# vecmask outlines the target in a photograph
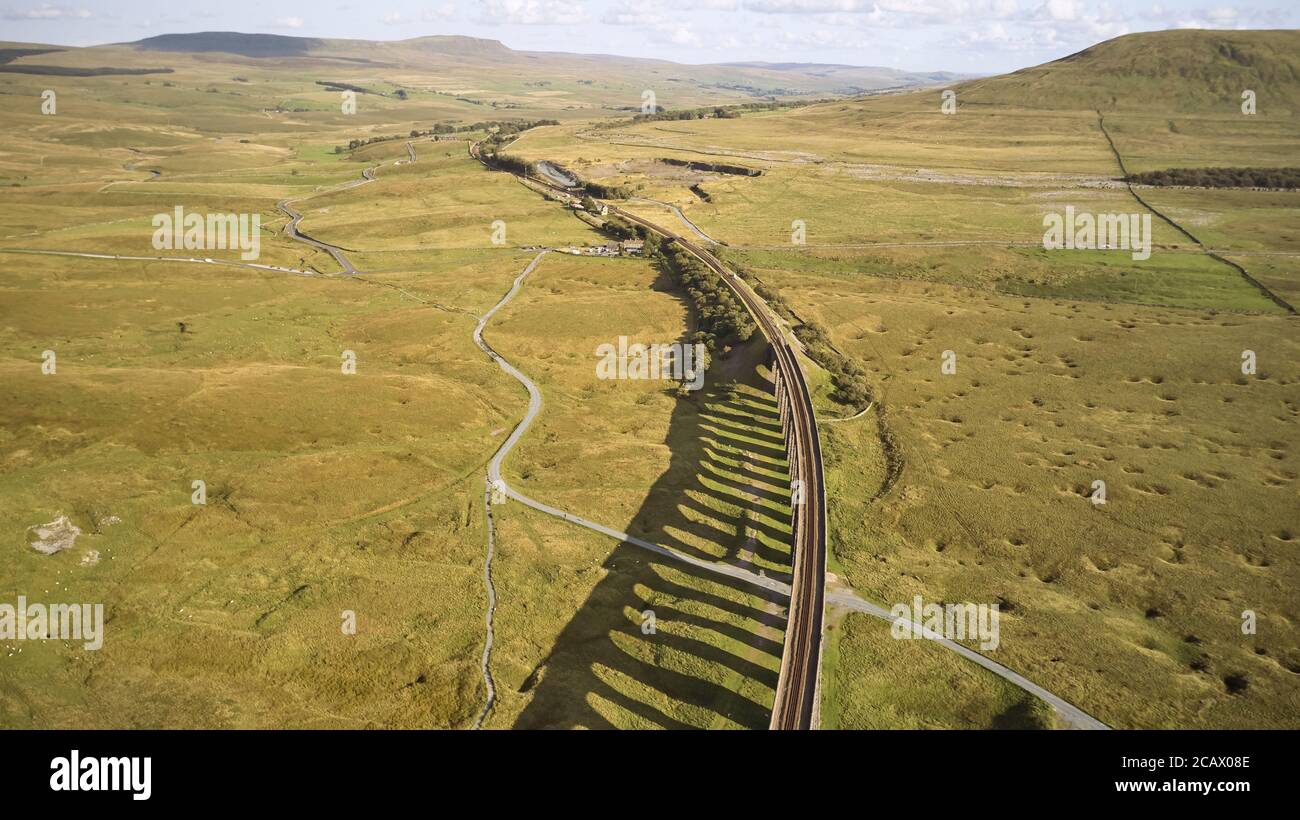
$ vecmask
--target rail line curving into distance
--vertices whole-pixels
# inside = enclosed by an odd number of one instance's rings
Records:
[[[810,509],[817,532],[796,540],[795,575],[790,585],[730,564],[703,560],[624,533],[530,498],[512,489],[500,476],[500,465],[541,407],[541,395],[535,384],[483,343],[481,332],[489,317],[516,293],[524,278],[542,257],[535,258],[501,302],[481,320],[474,339],[496,362],[530,391],[529,412],[489,464],[489,476],[506,495],[533,509],[673,559],[761,587],[791,599],[781,672],[771,728],[815,728],[819,722],[821,630],[827,601],[892,623],[905,620],[847,590],[827,595],[824,584],[826,513],[820,446],[806,383],[789,344],[762,301],[715,257],[658,226],[610,205],[611,210],[682,246],[714,270],[742,300],[772,344],[774,355],[773,371],[791,373],[807,402],[806,418],[814,447],[799,454],[791,449],[792,470],[801,463],[806,476],[815,477],[815,500],[805,483],[802,505],[794,505],[796,513]],[[1010,669],[958,643],[927,633],[928,637],[1047,703],[1068,728],[1107,729],[1106,725],[1074,705]],[[578,199],[571,191],[534,178],[512,174],[527,186],[560,196],[565,201]],[[496,171],[480,154],[478,143],[470,143],[469,155]],[[798,550],[818,541],[821,547],[801,556]],[[793,601],[797,589],[804,599],[798,609]]]
[[[826,596],[826,505],[821,447],[810,392],[792,346],[760,298],[711,253],[683,237],[607,202],[609,210],[680,246],[718,274],[751,313],[772,350],[772,369],[790,463],[792,482],[793,571],[784,646],[770,729],[816,729],[820,720],[820,666]],[[572,200],[574,194],[561,186],[532,179],[528,180]],[[490,167],[475,142],[471,144],[469,154]],[[491,466],[499,474],[500,451]],[[541,404],[534,387],[529,387],[535,403]],[[511,439],[523,432],[518,427]]]

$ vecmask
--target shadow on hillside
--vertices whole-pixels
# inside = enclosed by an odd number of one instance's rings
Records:
[[[713,726],[767,727],[779,669],[786,613],[782,596],[623,543],[616,546],[602,565],[608,571],[520,689],[533,697],[514,725],[520,728],[621,727],[703,728]],[[628,528],[630,534],[695,556],[763,569],[767,575],[786,579],[790,571],[788,473],[774,397],[766,368],[767,344],[758,336],[712,366],[704,387],[690,399],[676,401],[667,439],[673,453],[668,470],[656,481]],[[641,612],[654,611],[656,633],[643,634]]]

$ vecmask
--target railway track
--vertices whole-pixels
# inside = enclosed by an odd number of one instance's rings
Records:
[[[816,729],[819,723],[820,661],[825,605],[826,542],[826,510],[820,442],[809,390],[793,349],[765,304],[710,252],[642,218],[611,205],[609,210],[678,244],[716,272],[746,306],[767,339],[773,354],[773,370],[791,467],[794,544],[791,595],[784,647],[770,729]]]
[[[816,729],[820,720],[820,665],[826,595],[826,504],[821,449],[810,392],[792,346],[762,300],[747,285],[710,252],[675,233],[607,202],[610,211],[682,247],[718,274],[749,311],[769,343],[772,354],[772,368],[790,464],[792,483],[793,573],[784,646],[770,728],[787,730]],[[531,187],[540,187],[570,202],[580,198],[572,191],[542,179],[514,174]],[[472,143],[468,153],[487,167],[493,168],[482,156],[477,143]]]

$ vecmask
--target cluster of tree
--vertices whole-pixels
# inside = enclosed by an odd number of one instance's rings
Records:
[[[501,135],[507,135],[516,134],[536,127],[560,125],[559,121],[554,119],[538,119],[540,120],[524,121],[517,120],[511,121],[491,121],[484,123],[476,123],[473,128],[482,129],[495,129],[494,133]]]
[[[580,180],[583,191],[589,196],[607,199],[627,199],[633,195],[633,191],[628,186],[614,186],[590,181]]]
[[[715,87],[720,89],[727,90],[738,91],[756,96],[760,96],[774,101],[777,96],[787,95],[788,89],[766,89],[751,85],[736,83],[715,83]]]
[[[497,152],[521,133],[535,127],[551,125],[559,125],[558,121],[551,119],[542,119],[531,121],[491,121],[475,123],[473,125],[457,129],[457,131],[488,131],[488,136],[481,142],[484,152]]]
[[[855,362],[839,353],[834,347],[824,329],[815,322],[807,322],[798,317],[779,292],[760,280],[741,264],[730,258],[733,254],[725,248],[719,248],[714,252],[754,289],[755,293],[771,308],[794,324],[794,332],[803,344],[809,356],[831,374],[836,389],[832,396],[837,401],[855,407],[863,407],[872,400],[871,388],[864,370]]]
[[[757,294],[764,302],[770,306],[780,315],[789,318],[793,316],[793,312],[782,296],[776,291],[761,281],[754,281],[751,284]]]
[[[715,118],[719,119],[738,118],[744,113],[798,107],[828,101],[819,99],[815,100],[780,102],[776,101],[747,103],[725,106],[715,106],[673,111],[657,106],[654,112],[639,113],[633,117],[633,122],[640,122],[660,120],[687,120]]]
[[[872,400],[872,392],[864,370],[855,362],[839,353],[834,347],[824,329],[815,322],[804,322],[793,329],[796,337],[802,342],[810,357],[830,373],[836,388],[832,395],[836,401],[856,407],[863,407]]]
[[[605,218],[603,229],[616,239],[625,240],[646,239],[650,234],[645,228],[616,215],[611,214]]]
[[[646,255],[653,255],[656,260],[688,293],[696,310],[699,328],[692,337],[691,342],[705,344],[708,351],[724,350],[733,344],[746,342],[757,329],[753,319],[728,286],[720,280],[719,275],[675,243],[646,242]]]
[[[316,84],[322,86],[331,91],[352,91],[356,93],[386,96],[381,92],[377,92],[364,87],[335,81],[316,81]]]
[[[1257,188],[1290,189],[1300,188],[1300,167],[1277,168],[1179,168],[1133,174],[1126,177],[1127,182],[1157,186],[1183,186],[1221,188]]]
[[[494,150],[488,150],[484,148],[480,154],[488,165],[494,168],[523,176],[531,176],[535,171],[533,164],[521,158]]]
[[[669,111],[657,106],[653,113],[640,113],[633,117],[634,122],[639,122],[661,120],[685,120],[715,118],[719,119],[740,117],[739,113],[729,108],[720,106],[707,108],[685,109],[677,111]]]
[[[736,165],[685,160],[672,158],[661,158],[661,162],[680,167],[686,167],[692,170],[752,177],[761,176],[763,172],[757,169]]]
[[[351,139],[346,147],[351,150],[371,144],[394,140],[439,135],[484,131],[493,134],[485,143],[485,148],[490,148],[492,143],[500,144],[508,138],[535,127],[546,125],[559,125],[558,121],[553,119],[525,121],[516,120],[510,121],[488,120],[459,126],[448,123],[437,123],[428,129],[412,129],[408,135],[380,135],[362,139]],[[341,153],[343,149],[337,146],[335,153]]]

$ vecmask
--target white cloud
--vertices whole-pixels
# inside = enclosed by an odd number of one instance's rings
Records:
[[[457,17],[458,9],[454,2],[447,2],[432,8],[421,9],[418,14],[407,14],[397,11],[390,11],[381,16],[380,21],[386,25],[406,25],[444,21]]]
[[[696,48],[704,44],[704,39],[691,23],[685,21],[678,11],[688,2],[698,6],[709,6],[718,11],[736,7],[734,3],[729,4],[724,0],[622,0],[608,8],[599,21],[608,25],[637,27],[644,31],[649,42],[687,48]]]
[[[575,0],[480,0],[480,19],[484,22],[494,24],[539,25],[565,24],[569,25],[587,21],[585,6]]]
[[[295,29],[300,29],[305,26],[305,22],[303,18],[295,16],[277,18],[275,22],[276,27]]]
[[[917,21],[951,23],[969,23],[980,20],[1009,18],[1020,12],[1017,0],[744,0],[744,8],[754,12],[770,14],[846,14],[865,15],[881,20],[899,20],[907,18]]]
[[[960,46],[1010,52],[1029,51],[1038,51],[1062,46],[1057,29],[1046,26],[1028,29],[1019,28],[1013,29],[1000,22],[996,22],[965,31],[957,38]]]
[[[43,4],[33,8],[16,10],[7,8],[3,14],[4,19],[13,21],[28,20],[88,19],[94,16],[89,10],[83,8],[79,9],[48,4]]]
[[[599,21],[609,25],[626,26],[657,26],[666,24],[667,20],[660,9],[648,2],[634,3],[626,1],[610,6],[602,16]]]
[[[753,12],[776,14],[814,14],[838,12],[867,12],[873,10],[875,4],[866,0],[747,0],[745,8]]]
[[[675,45],[693,47],[698,46],[702,43],[699,35],[694,32],[689,26],[679,25],[673,28],[668,32],[670,41]]]

